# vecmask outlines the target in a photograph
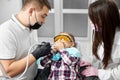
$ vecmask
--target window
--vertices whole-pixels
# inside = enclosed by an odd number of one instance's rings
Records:
[[[77,40],[90,40],[91,30],[89,26],[88,11],[89,0],[49,0],[51,5],[52,5],[52,9],[46,20],[46,22],[38,31],[38,36],[41,42],[42,41],[52,41],[50,42],[54,41],[52,40],[54,36],[59,34],[61,32],[68,32],[74,35]]]

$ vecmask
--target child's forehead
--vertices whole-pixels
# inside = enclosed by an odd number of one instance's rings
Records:
[[[64,33],[60,33],[60,35],[68,35],[70,34]]]

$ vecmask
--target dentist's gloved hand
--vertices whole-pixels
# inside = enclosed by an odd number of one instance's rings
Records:
[[[42,42],[40,46],[39,44],[36,49],[32,52],[33,55],[36,59],[37,61],[37,59],[46,55],[50,53],[51,51],[51,46],[49,42]]]

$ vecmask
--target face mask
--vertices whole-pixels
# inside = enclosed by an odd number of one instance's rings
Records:
[[[36,11],[35,14],[36,23],[33,25],[30,24],[30,19],[29,17],[29,22],[30,26],[29,24],[30,31],[32,28],[33,30],[38,29],[43,25],[41,23],[37,21],[36,15]]]
[[[33,25],[29,25],[30,30],[33,29],[33,30],[38,29],[42,26],[39,22],[37,22]]]

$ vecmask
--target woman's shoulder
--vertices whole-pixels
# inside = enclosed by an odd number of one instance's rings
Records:
[[[115,35],[115,37],[112,49],[112,55],[111,53],[112,56],[111,57],[113,62],[118,63],[120,62],[120,29],[117,29]]]
[[[116,31],[115,35],[114,44],[116,44],[120,45],[120,29],[117,28]]]

